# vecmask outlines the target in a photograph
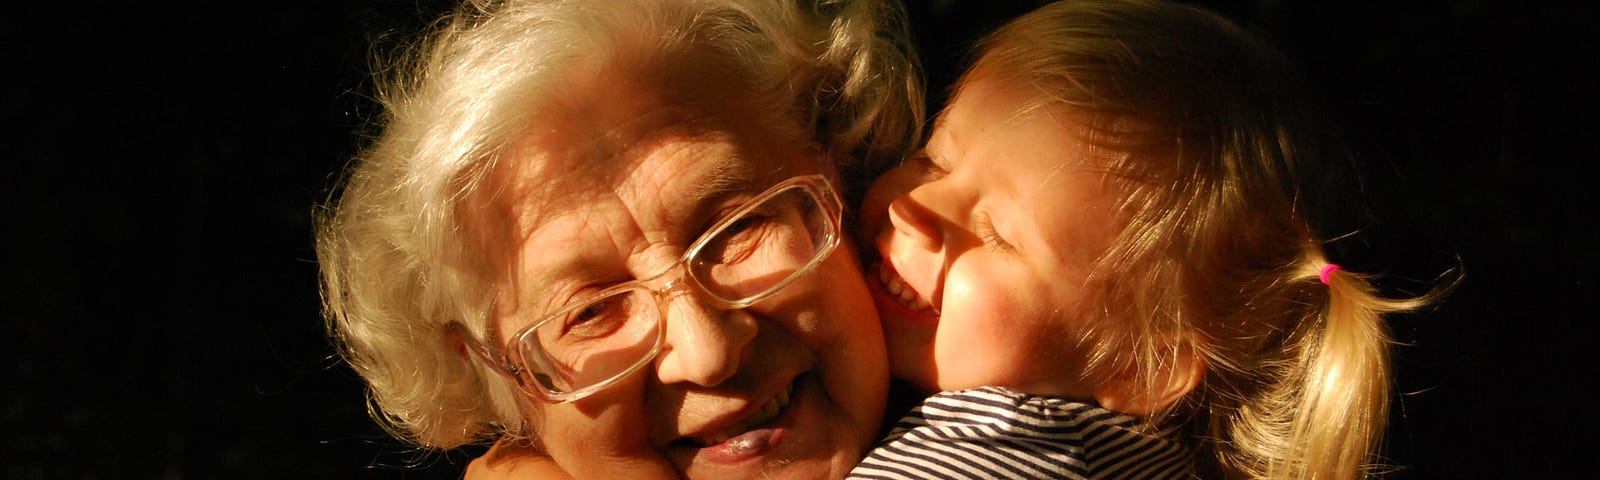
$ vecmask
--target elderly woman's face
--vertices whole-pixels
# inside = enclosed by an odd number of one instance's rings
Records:
[[[504,259],[494,324],[497,345],[555,308],[614,285],[667,271],[708,227],[772,185],[798,175],[831,173],[815,147],[770,120],[772,109],[747,101],[740,85],[703,69],[680,68],[670,72],[609,69],[568,89],[555,104],[540,107],[541,117],[501,158],[501,166],[467,203],[483,226],[495,256]],[[837,478],[855,464],[877,435],[885,402],[887,371],[880,325],[847,239],[814,270],[771,296],[745,308],[722,307],[691,286],[672,286],[664,296],[663,348],[653,362],[610,387],[573,403],[554,405],[532,401],[524,408],[552,457],[577,478],[627,478],[681,473],[700,478]]]

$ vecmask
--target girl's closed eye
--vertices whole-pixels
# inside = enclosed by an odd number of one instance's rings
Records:
[[[997,252],[1003,252],[1012,251],[1014,248],[1012,244],[1004,238],[994,224],[992,217],[988,213],[983,213],[978,215],[974,225],[975,233],[989,250]]]

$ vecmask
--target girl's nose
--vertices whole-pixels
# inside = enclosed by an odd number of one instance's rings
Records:
[[[912,240],[915,245],[930,251],[938,251],[943,248],[944,235],[939,216],[913,195],[908,194],[895,199],[888,207],[888,219],[896,235],[902,235]]]

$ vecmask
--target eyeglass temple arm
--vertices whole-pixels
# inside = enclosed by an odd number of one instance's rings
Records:
[[[514,381],[521,381],[518,377],[520,369],[502,355],[498,354],[492,350],[484,343],[478,340],[475,335],[459,322],[453,322],[449,324],[450,330],[461,340],[468,349],[499,373]]]

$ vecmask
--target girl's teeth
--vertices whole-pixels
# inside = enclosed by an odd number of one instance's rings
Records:
[[[879,277],[887,292],[903,305],[914,311],[934,311],[937,315],[937,310],[932,309],[931,304],[920,296],[915,290],[906,286],[903,279],[885,262],[879,265]]]
[[[931,306],[927,302],[923,300],[920,297],[913,299],[909,306],[914,310],[921,311],[919,310],[929,309]]]

